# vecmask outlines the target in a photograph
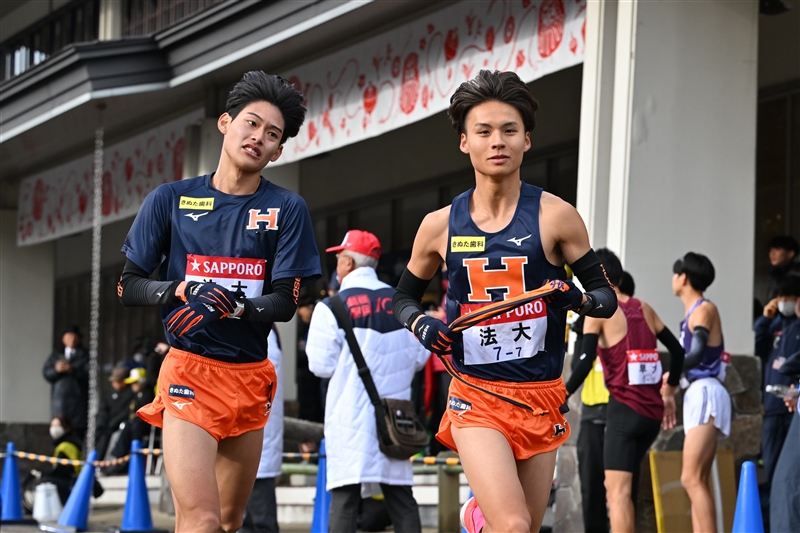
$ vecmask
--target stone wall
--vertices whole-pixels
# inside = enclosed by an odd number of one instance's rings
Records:
[[[51,455],[54,450],[54,446],[49,434],[49,423],[8,423],[2,422],[0,426],[0,451],[5,452],[8,442],[13,442],[17,451],[21,451],[38,454]],[[49,464],[24,460],[18,460],[18,468],[21,481],[33,469],[41,470],[52,468]],[[0,460],[0,471],[3,467],[3,462]]]
[[[742,462],[755,459],[760,450],[762,417],[761,410],[762,397],[761,386],[762,377],[761,360],[755,356],[733,355],[724,384],[731,396],[733,417],[730,436],[718,442],[718,449],[732,449],[734,453],[737,479]],[[557,483],[554,533],[572,533],[584,530],[581,506],[580,482],[578,476],[576,444],[580,426],[580,390],[570,400],[569,405],[571,410],[567,417],[572,429],[572,433],[567,443],[559,449],[557,467]],[[642,533],[657,532],[649,464],[649,460],[646,456],[642,463],[637,506],[636,531]],[[676,396],[677,424],[673,429],[661,432],[651,448],[657,451],[682,450],[684,435],[682,422],[682,405],[683,395],[680,391]],[[569,377],[570,359],[569,355],[565,363],[565,380]],[[662,360],[667,362],[668,354],[662,354]]]

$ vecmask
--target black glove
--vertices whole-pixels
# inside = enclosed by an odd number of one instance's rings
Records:
[[[164,319],[168,336],[172,335],[176,337],[180,337],[195,330],[202,329],[210,322],[227,317],[213,306],[202,302],[194,302],[182,306],[176,309]]]
[[[545,302],[550,306],[561,309],[570,310],[576,310],[580,308],[583,302],[583,293],[571,280],[546,280],[544,284],[551,283],[556,283],[563,284],[566,289],[562,292],[555,293],[544,298]]]
[[[451,353],[451,344],[461,336],[461,333],[457,333],[450,330],[446,324],[440,320],[423,314],[419,319],[414,329],[414,334],[422,345],[431,352],[437,355],[445,355]]]
[[[189,303],[199,302],[208,304],[212,306],[218,311],[223,314],[222,318],[226,317],[234,313],[237,307],[235,294],[229,290],[222,286],[212,282],[203,282],[189,281],[184,291],[185,300]]]

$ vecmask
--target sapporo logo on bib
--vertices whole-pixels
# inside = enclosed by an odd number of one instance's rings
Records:
[[[628,377],[630,385],[646,385],[661,384],[662,368],[659,352],[654,350],[627,350]]]
[[[266,261],[262,259],[236,258],[187,254],[185,281],[214,282],[234,292],[241,291],[249,298],[257,297],[262,295],[266,270]]]

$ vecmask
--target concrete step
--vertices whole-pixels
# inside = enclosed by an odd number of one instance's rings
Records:
[[[99,498],[92,498],[91,503],[92,506],[124,505],[126,500],[127,493],[128,479],[127,475],[119,476],[102,476],[97,478],[104,489],[103,495]],[[146,476],[145,481],[148,491],[148,499],[151,506],[159,503],[159,493],[161,486],[161,480],[160,476]]]
[[[292,474],[290,478],[290,485],[276,487],[276,499],[278,506],[278,519],[280,523],[303,524],[311,524],[313,517],[313,508],[316,491],[316,476],[310,475]],[[414,476],[414,484],[412,491],[420,509],[420,516],[423,527],[436,527],[438,523],[438,482],[437,475],[423,474]],[[459,498],[462,504],[469,496],[469,489],[464,474],[460,474],[459,479],[460,483]]]
[[[278,521],[283,524],[311,524],[313,517],[313,509],[316,490],[316,476],[293,474],[290,478],[290,485],[276,487],[276,498],[278,506]],[[413,494],[419,506],[421,520],[423,527],[436,527],[438,523],[438,488],[436,475],[423,474],[414,476]],[[125,505],[128,481],[128,476],[107,476],[98,478],[105,492],[99,499],[92,499],[92,507],[106,507],[112,505]],[[160,476],[146,476],[146,483],[150,505],[158,505],[161,480]],[[461,473],[459,497],[462,503],[468,498],[469,490],[465,476]]]

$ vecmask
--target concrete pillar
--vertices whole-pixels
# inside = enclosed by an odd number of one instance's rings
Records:
[[[606,240],[608,209],[608,186],[609,180],[612,125],[612,112],[616,34],[616,23],[618,4],[616,0],[609,0],[604,2],[588,2],[586,9],[586,43],[582,82],[580,140],[579,151],[577,193],[577,209],[585,221],[592,246],[596,249],[605,246]]]
[[[0,422],[49,423],[51,388],[42,375],[42,368],[53,347],[52,327],[54,316],[54,262],[55,250],[54,241],[27,247],[16,247],[16,211],[2,210],[0,214],[0,293],[3,304],[0,308]]]
[[[297,325],[298,317],[296,313],[292,320],[286,323],[276,323],[282,344],[284,396],[285,401],[292,401],[297,400],[296,367],[297,355]],[[300,184],[300,162],[273,167],[269,165],[262,171],[262,176],[279,186],[298,193]]]
[[[218,166],[220,153],[222,148],[223,136],[219,131],[217,126],[218,118],[203,118],[200,123],[187,126],[184,131],[185,137],[185,149],[183,173],[183,179],[186,179],[215,172]]]
[[[99,41],[122,39],[122,10],[123,4],[122,0],[101,0],[99,8]]]
[[[687,251],[706,254],[716,266],[716,279],[706,294],[719,306],[727,351],[740,354],[753,353],[751,325],[753,272],[758,10],[758,2],[648,2],[635,0],[618,4],[607,232],[607,245],[617,252],[636,280],[637,294],[650,303],[674,332],[684,309],[671,292],[671,265]]]

